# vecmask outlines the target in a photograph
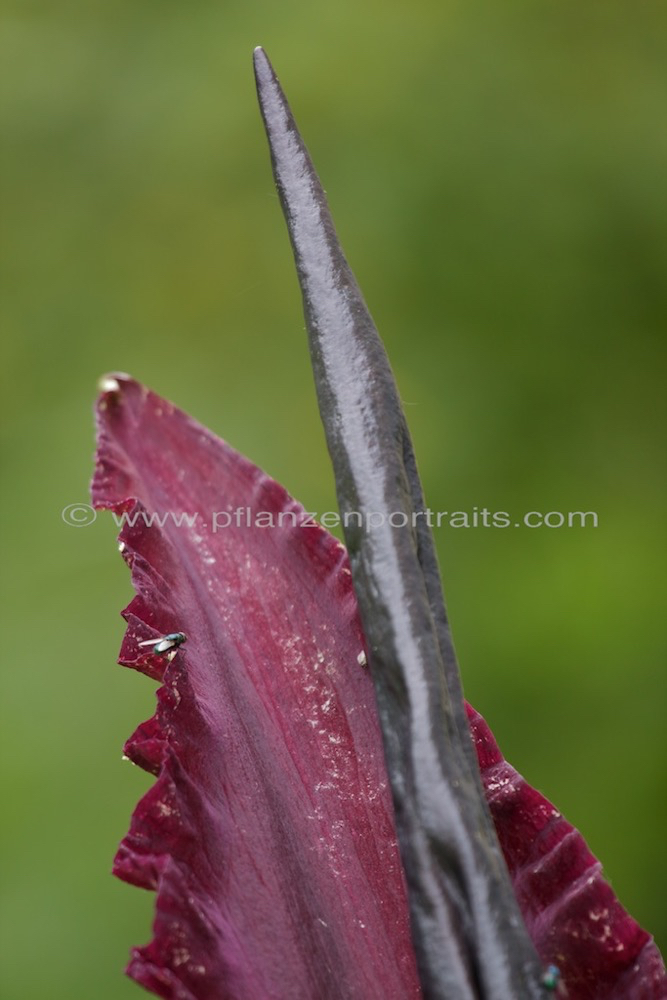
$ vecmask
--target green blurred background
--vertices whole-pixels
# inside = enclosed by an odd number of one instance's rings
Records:
[[[665,945],[665,659],[661,604],[665,485],[661,447],[661,293],[664,289],[667,63],[660,6],[621,2],[370,3],[106,1],[9,3],[3,15],[5,223],[4,361],[3,674],[3,997],[7,1000],[124,1000],[141,994],[121,973],[130,946],[149,939],[153,897],[113,880],[107,870],[148,776],[120,761],[122,741],[153,710],[153,684],[114,665],[123,630],[119,612],[131,597],[129,577],[116,551],[111,519],[77,530],[61,522],[62,507],[86,499],[93,447],[91,408],[97,376],[110,369],[127,370],[199,418],[283,482],[310,510],[336,509],[331,473],[316,407],[296,282],[254,95],[250,52],[261,42],[275,63],[331,199],[338,229],[389,351],[406,406],[429,504],[434,510],[598,511],[598,529],[440,529],[437,542],[467,695],[488,719],[507,757],[582,830],[625,906]]]

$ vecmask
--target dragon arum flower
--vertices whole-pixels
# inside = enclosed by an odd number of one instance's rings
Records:
[[[156,712],[126,742],[126,756],[158,777],[137,807],[115,862],[116,875],[157,892],[153,940],[133,954],[128,973],[166,1000],[533,1000],[557,992],[576,1000],[656,1000],[667,997],[667,977],[655,944],[618,903],[580,834],[504,761],[483,719],[465,704],[429,526],[418,515],[425,506],[407,426],[386,354],[338,241],[322,189],[269,60],[260,48],[255,54],[255,74],[278,192],[286,216],[303,296],[319,405],[334,471],[348,549],[323,529],[274,481],[195,421],[124,374],[105,377],[98,403],[98,452],[92,491],[95,506],[129,514],[119,540],[137,594],[127,609],[121,662],[160,680]],[[220,532],[205,522],[134,516],[175,510],[218,511],[222,505],[272,514],[270,531],[253,517]],[[349,525],[346,513],[401,510],[412,527]]]
[[[118,376],[118,391],[102,392],[98,404],[98,453],[92,490],[95,506],[121,512],[219,509],[221,503],[274,512],[276,528],[264,531],[252,523],[215,533],[165,520],[161,527],[130,516],[119,537],[137,594],[124,613],[128,625],[120,661],[160,681],[155,715],[137,729],[125,745],[126,756],[158,778],[136,809],[113,866],[119,878],[157,892],[153,941],[133,953],[128,974],[162,998],[197,1000],[328,997],[403,1000],[421,996],[404,880],[372,680],[358,660],[369,653],[361,627],[347,552],[272,479],[184,413],[129,378]],[[545,968],[555,964],[570,1000],[621,998],[647,1000],[667,996],[664,968],[654,942],[621,907],[580,835],[539,792],[528,786],[502,757],[483,719],[469,706],[467,711],[485,792],[523,917]],[[186,658],[146,657],[141,645],[147,632],[165,636],[176,621],[188,636]]]

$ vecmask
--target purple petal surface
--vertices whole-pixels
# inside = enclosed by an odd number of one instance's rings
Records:
[[[614,998],[633,1000],[656,1000],[667,997],[667,980],[662,958],[653,940],[623,908],[603,878],[601,864],[591,853],[581,835],[540,792],[530,786],[504,759],[485,720],[469,705],[468,713],[487,799],[522,912],[534,943],[544,962],[558,965],[570,1000],[600,1000]]]
[[[95,504],[123,513],[197,513],[195,526],[146,526],[141,517],[119,536],[137,595],[124,613],[128,623],[120,661],[162,680],[155,717],[140,727],[126,745],[127,756],[159,777],[139,804],[115,862],[115,873],[131,883],[158,890],[153,942],[135,952],[128,972],[163,998],[204,998],[330,997],[407,998],[420,996],[408,924],[408,912],[371,681],[357,660],[364,648],[344,547],[318,526],[301,526],[308,517],[280,486],[187,416],[130,379],[119,380],[120,391],[104,393],[99,404],[99,451],[92,491]],[[211,514],[239,507],[268,513],[292,512],[296,523],[277,528],[240,525],[211,530]],[[137,644],[153,635],[180,630],[188,639],[171,663]]]
[[[359,659],[365,649],[345,548],[309,518],[284,489],[190,417],[127,377],[118,375],[98,403],[98,457],[92,491],[94,505],[128,516],[119,538],[137,595],[124,613],[128,623],[120,661],[161,681],[155,716],[140,726],[126,744],[126,755],[158,778],[138,805],[113,867],[119,878],[157,892],[153,941],[133,953],[128,974],[157,995],[175,1000],[358,998],[406,999],[420,997],[406,898],[372,684]],[[484,721],[470,709],[471,726],[490,807],[525,920],[543,961],[559,965],[570,1000],[617,998],[645,1000],[667,996],[664,968],[651,938],[622,910],[580,835],[502,759]],[[171,660],[138,643],[176,630],[189,636]]]

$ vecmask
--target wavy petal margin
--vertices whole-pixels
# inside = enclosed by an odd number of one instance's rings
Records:
[[[138,982],[166,1000],[334,1000],[409,1000],[420,996],[405,891],[372,684],[363,664],[366,653],[345,549],[272,479],[187,415],[125,375],[108,376],[98,403],[98,446],[92,503],[126,518],[118,540],[137,595],[123,614],[128,623],[119,661],[160,681],[156,713],[126,743],[125,754],[158,778],[137,807],[114,864],[114,873],[128,882],[158,891],[152,942],[134,952],[127,972]],[[503,760],[484,721],[470,708],[469,717],[485,789],[524,918],[543,961],[558,965],[570,1000],[658,1000],[667,996],[666,972],[652,939],[621,908],[580,835]],[[138,643],[176,630],[189,636],[171,661]]]

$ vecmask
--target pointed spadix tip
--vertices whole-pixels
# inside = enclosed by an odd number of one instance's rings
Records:
[[[289,106],[274,69],[264,49],[260,45],[254,49],[253,58],[256,87],[260,109],[269,140],[269,144],[273,155],[275,154],[274,143],[272,136],[282,117],[286,112],[289,116]]]
[[[257,95],[259,98],[259,103],[263,106],[266,101],[270,99],[269,95],[274,94],[276,89],[280,90],[280,86],[274,69],[269,58],[261,45],[258,45],[252,55],[252,59],[255,70],[255,82],[257,85]]]
[[[262,46],[256,46],[253,52],[253,61],[256,75],[263,72],[270,72],[272,67],[267,55]]]

